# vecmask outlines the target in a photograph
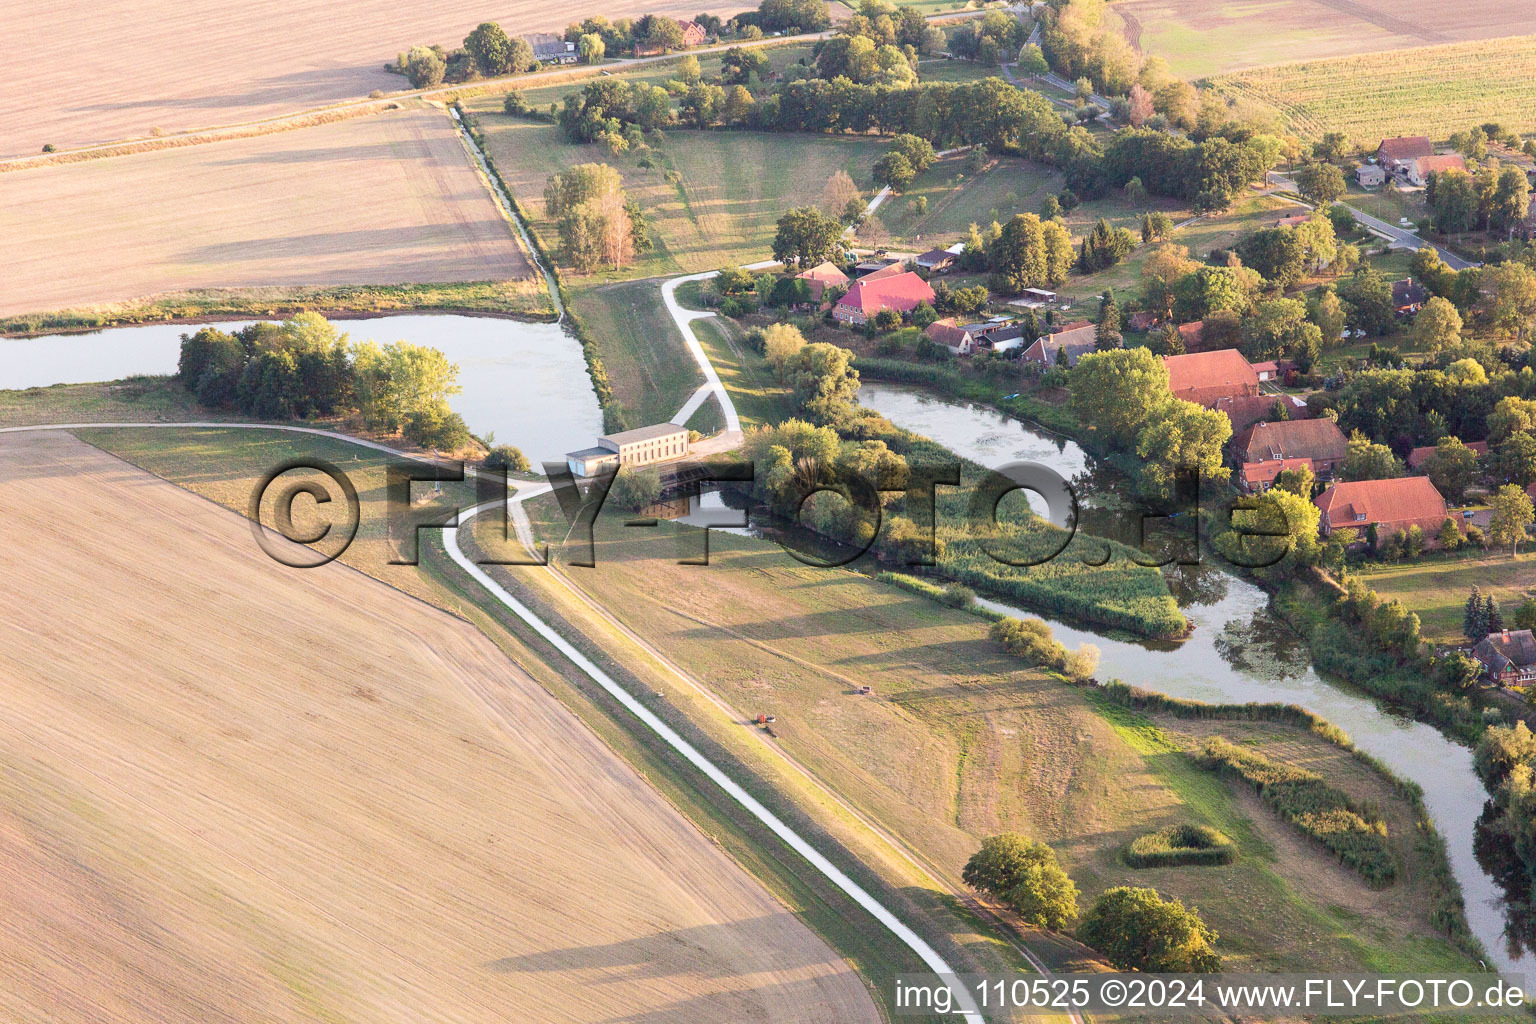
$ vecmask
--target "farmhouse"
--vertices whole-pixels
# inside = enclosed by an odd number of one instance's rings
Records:
[[[596,447],[567,453],[567,464],[574,476],[583,478],[623,466],[638,467],[684,457],[689,453],[689,432],[685,426],[668,423],[647,426],[600,437]]]
[[[918,268],[932,274],[943,274],[952,269],[956,261],[956,255],[945,249],[932,249],[917,256],[915,262]]]
[[[900,271],[892,275],[867,275],[855,281],[833,308],[833,318],[847,324],[862,326],[883,309],[892,309],[903,314],[909,314],[921,302],[932,303],[935,297],[932,289],[916,272]]]
[[[680,21],[683,32],[683,47],[689,48],[701,45],[707,40],[707,33],[696,21]]]
[[[1467,172],[1465,158],[1458,154],[1446,154],[1419,158],[1411,163],[1406,173],[1407,179],[1411,185],[1422,187],[1427,184],[1429,175],[1454,171]]]
[[[1239,477],[1239,485],[1242,492],[1250,494],[1261,493],[1271,487],[1279,473],[1283,471],[1304,468],[1312,468],[1311,460],[1303,458],[1273,460],[1265,462],[1245,463],[1241,466]]]
[[[1058,360],[1064,357],[1069,367],[1075,366],[1080,358],[1096,350],[1096,327],[1088,321],[1076,321],[1061,326],[1053,333],[1036,340],[1024,350],[1021,359],[1049,368],[1058,364]]]
[[[1177,329],[1186,353],[1193,352],[1199,352],[1203,350],[1204,340],[1203,332],[1204,328],[1204,320],[1177,325]]]
[[[1409,316],[1417,313],[1430,296],[1427,289],[1408,278],[1392,283],[1392,299],[1395,312],[1400,316]]]
[[[1379,164],[1371,163],[1365,163],[1358,167],[1356,173],[1357,182],[1363,187],[1370,188],[1382,186],[1386,180],[1386,172]]]
[[[546,32],[528,34],[522,38],[528,43],[536,59],[542,64],[569,64],[576,63],[578,56],[575,44],[567,41],[557,34]]]
[[[1234,449],[1244,464],[1260,464],[1301,459],[1308,461],[1319,479],[1330,479],[1336,468],[1344,462],[1348,449],[1347,439],[1334,422],[1325,418],[1257,423],[1235,439]]]
[[[1434,156],[1434,150],[1428,136],[1409,136],[1382,140],[1377,151],[1377,160],[1386,173],[1401,177],[1406,176],[1412,162],[1420,158]]]
[[[1536,641],[1530,629],[1492,633],[1476,644],[1472,651],[1473,656],[1482,666],[1487,676],[1501,686],[1526,685],[1536,680]]]
[[[942,345],[953,355],[969,355],[975,351],[975,335],[967,328],[978,325],[959,325],[955,317],[948,317],[935,321],[924,330],[924,336],[937,345]]]
[[[1415,472],[1425,471],[1428,463],[1435,456],[1437,449],[1435,445],[1415,447],[1411,450],[1406,458],[1406,462],[1409,469]],[[1479,456],[1486,456],[1488,449],[1488,442],[1469,442],[1464,445]]]
[[[827,288],[832,287],[839,288],[846,287],[849,282],[848,275],[832,262],[824,262],[795,275],[799,279],[807,281],[812,302],[820,303]]]
[[[1393,479],[1346,482],[1331,485],[1315,501],[1322,512],[1320,530],[1325,537],[1337,529],[1354,529],[1365,531],[1374,526],[1380,539],[1416,526],[1423,530],[1426,548],[1437,545],[1436,535],[1446,517],[1446,502],[1426,477],[1417,476]]]
[[[1252,367],[1237,349],[1224,349],[1215,351],[1163,357],[1170,375],[1170,389],[1174,397],[1213,409],[1219,399],[1259,395],[1259,378]]]
[[[1311,418],[1312,414],[1302,399],[1288,395],[1261,395],[1241,395],[1219,398],[1208,407],[1214,411],[1221,412],[1230,420],[1234,437],[1261,421],[1303,420]]]

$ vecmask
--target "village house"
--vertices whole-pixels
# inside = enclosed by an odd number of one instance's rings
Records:
[[[683,45],[687,48],[695,47],[703,44],[707,38],[707,33],[696,21],[680,21],[680,25],[683,31]]]
[[[1474,646],[1472,655],[1482,666],[1486,675],[1500,686],[1527,685],[1536,681],[1536,641],[1531,630],[1506,630],[1490,634]]]
[[[1363,187],[1368,188],[1380,187],[1386,183],[1386,172],[1379,164],[1371,163],[1364,163],[1359,166],[1356,171],[1357,182]]]
[[[1310,463],[1317,478],[1321,480],[1331,479],[1337,467],[1344,463],[1348,452],[1347,438],[1333,421],[1325,418],[1260,422],[1235,437],[1233,450],[1244,467],[1280,461],[1304,460]]]
[[[1235,348],[1214,351],[1162,357],[1169,371],[1170,389],[1174,397],[1212,409],[1220,399],[1260,395],[1259,379],[1251,364]]]
[[[1357,529],[1363,541],[1373,525],[1379,541],[1417,525],[1423,533],[1426,549],[1438,546],[1437,535],[1446,518],[1447,507],[1443,498],[1426,477],[1415,476],[1392,479],[1335,483],[1317,497],[1316,503],[1321,510],[1320,531],[1324,537],[1339,529]]]
[[[819,306],[828,288],[845,288],[850,280],[841,268],[830,262],[823,262],[796,275],[797,279],[807,281],[811,301]]]
[[[1428,462],[1435,456],[1437,449],[1435,445],[1415,447],[1411,450],[1406,459],[1406,464],[1411,471],[1422,472],[1426,469]],[[1486,455],[1488,450],[1488,442],[1469,442],[1464,445],[1481,457]]]
[[[1048,368],[1057,365],[1062,353],[1069,367],[1075,366],[1081,357],[1096,350],[1096,326],[1089,321],[1076,321],[1060,326],[1052,333],[1036,340],[1025,349],[1020,358]]]
[[[1260,421],[1279,421],[1311,419],[1313,415],[1303,399],[1289,395],[1241,395],[1219,398],[1208,407],[1227,416],[1231,422],[1234,438]]]
[[[580,59],[575,44],[565,40],[560,35],[546,32],[523,35],[524,41],[528,43],[533,52],[534,57],[543,65],[560,64],[574,64]]]
[[[599,437],[597,447],[567,453],[567,464],[574,477],[585,478],[622,467],[639,467],[686,457],[689,449],[689,430],[684,426],[665,422]]]
[[[1427,136],[1410,136],[1385,139],[1380,143],[1376,154],[1377,160],[1385,173],[1405,180],[1413,162],[1421,158],[1433,156],[1434,152],[1432,144]]]
[[[917,268],[931,274],[944,274],[953,268],[958,257],[946,249],[932,249],[917,256],[915,261]]]
[[[1186,353],[1203,351],[1204,341],[1204,320],[1177,325],[1177,330]]]
[[[855,276],[862,277],[875,273],[889,270],[892,266],[900,267],[900,261],[895,259],[882,257],[871,257],[862,261],[855,266]]]
[[[1410,316],[1417,313],[1430,296],[1428,291],[1409,277],[1392,283],[1392,301],[1395,312],[1400,316]]]
[[[855,326],[863,326],[881,310],[892,309],[906,316],[922,302],[932,303],[935,296],[932,288],[916,272],[900,271],[888,276],[884,274],[870,274],[856,280],[833,308],[833,317],[843,323]]]
[[[1458,154],[1448,154],[1422,157],[1412,161],[1406,173],[1408,183],[1418,187],[1427,185],[1429,175],[1455,171],[1465,172],[1467,169],[1464,157]]]
[[[1274,460],[1265,462],[1244,463],[1239,472],[1239,486],[1243,493],[1250,494],[1262,493],[1271,487],[1280,472],[1304,468],[1312,469],[1311,459],[1303,458]]]

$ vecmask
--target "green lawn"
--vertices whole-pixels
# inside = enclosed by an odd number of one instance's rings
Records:
[[[704,379],[662,302],[660,292],[661,282],[653,279],[604,283],[585,278],[574,278],[566,291],[570,307],[581,319],[587,333],[597,341],[615,395],[631,428],[671,420]]]
[[[1046,196],[1061,190],[1060,172],[1027,161],[1008,157],[988,157],[981,170],[971,173],[969,155],[962,154],[938,160],[903,193],[890,196],[877,212],[876,216],[894,244],[912,248],[942,247],[964,239],[971,223],[984,227],[1020,212],[1037,212]],[[915,203],[926,199],[926,212],[918,214]]]
[[[1488,553],[1476,549],[1466,554],[1432,555],[1401,565],[1367,567],[1360,571],[1361,577],[1385,599],[1397,598],[1410,610],[1419,614],[1424,635],[1431,640],[1449,642],[1461,640],[1463,608],[1469,592],[1474,585],[1495,596],[1507,621],[1519,604],[1536,589],[1536,553],[1523,552],[1513,560],[1508,552]]]
[[[780,385],[771,366],[741,341],[742,329],[733,321],[722,316],[707,320],[696,320],[691,325],[722,381],[730,393],[744,428],[779,423],[794,413],[790,390]]]

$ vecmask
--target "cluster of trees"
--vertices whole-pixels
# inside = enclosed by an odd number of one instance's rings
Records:
[[[1033,664],[1062,673],[1075,682],[1091,682],[1100,657],[1100,650],[1092,644],[1083,644],[1076,652],[1070,652],[1054,637],[1048,624],[1042,620],[1006,617],[997,620],[990,631],[991,638],[1003,646],[1010,654],[1024,659]]]
[[[1033,213],[1017,214],[1002,225],[994,224],[991,232],[984,240],[974,224],[965,249],[968,264],[976,265],[984,254],[984,267],[989,273],[988,283],[993,290],[1015,295],[1026,288],[1056,286],[1066,280],[1075,260],[1071,237],[1064,225],[1058,220],[1043,220]]]
[[[1136,237],[1128,229],[1112,227],[1106,219],[1100,218],[1088,236],[1083,239],[1077,258],[1077,267],[1082,273],[1091,274],[1116,265],[1124,260],[1136,247]]]
[[[1103,954],[1118,969],[1157,972],[1214,972],[1220,969],[1220,960],[1212,946],[1218,937],[1202,922],[1197,911],[1176,900],[1165,900],[1150,888],[1114,887],[1101,894],[1076,927],[1077,938]],[[1028,924],[1056,931],[1068,931],[1079,918],[1078,891],[1049,846],[1021,835],[1007,833],[987,838],[962,871],[963,882],[1010,907]]]
[[[772,250],[773,259],[802,268],[810,267],[832,258],[841,259],[843,226],[840,220],[814,207],[798,207],[790,210],[778,219]]]
[[[1069,0],[1046,8],[1042,18],[1041,48],[1047,60],[1063,77],[1073,80],[1087,77],[1099,93],[1115,96],[1126,95],[1137,85],[1143,62],[1120,31],[1106,27],[1104,23],[1105,0]]]
[[[641,133],[664,127],[673,122],[672,98],[664,87],[613,77],[600,77],[588,81],[581,91],[567,95],[557,116],[559,122],[572,142],[600,142],[615,153],[634,147]]]
[[[456,451],[472,440],[461,418],[448,407],[447,397],[458,393],[458,369],[438,350],[402,342],[381,346],[371,341],[354,344],[317,313],[303,312],[282,323],[258,322],[231,334],[209,326],[182,337],[177,378],[206,408],[235,409],[254,418],[276,420],[358,414],[365,429],[386,433],[401,432],[412,444]]]
[[[909,186],[916,177],[930,167],[936,159],[936,154],[931,144],[925,139],[909,133],[904,133],[896,136],[892,141],[889,150],[874,164],[873,175],[876,183],[900,191]]]
[[[604,264],[619,268],[633,260],[636,254],[648,250],[651,245],[646,220],[637,205],[625,195],[619,171],[606,164],[586,163],[551,176],[546,183],[545,201],[548,214],[555,219],[566,262],[581,272],[589,272]]]
[[[1214,134],[1199,141],[1150,128],[1129,128],[1115,133],[1098,156],[1086,153],[1068,163],[1069,182],[1078,193],[1098,194],[1107,190],[1122,189],[1135,177],[1147,192],[1189,201],[1197,212],[1227,210],[1238,193],[1265,174],[1279,159],[1282,144],[1273,136],[1252,134],[1244,130],[1231,130],[1228,135]]]
[[[1169,375],[1165,363],[1148,349],[1139,347],[1084,354],[1070,375],[1071,407],[1081,423],[1090,424],[1105,449],[1136,458],[1138,487],[1145,493],[1170,496],[1180,473],[1195,473],[1200,481],[1224,482],[1230,475],[1222,463],[1222,447],[1231,436],[1231,421],[1223,414],[1174,398],[1169,387]]]
[[[1479,228],[1495,232],[1512,232],[1523,224],[1530,210],[1530,183],[1524,171],[1516,165],[1501,166],[1498,160],[1490,160],[1470,173],[1456,170],[1432,173],[1427,178],[1426,199],[1433,210],[1436,229],[1446,234],[1457,234]]]
[[[980,18],[964,22],[951,32],[948,42],[949,50],[954,56],[993,66],[1012,60],[1024,43],[1027,33],[1022,22],[1007,11],[990,11]]]
[[[1478,823],[1474,846],[1480,863],[1499,881],[1509,903],[1511,941],[1529,950],[1536,949],[1536,862],[1536,738],[1523,722],[1510,727],[1492,727],[1485,732],[1475,748],[1475,768],[1493,796]]]
[[[1506,627],[1497,598],[1491,593],[1483,595],[1479,587],[1473,586],[1464,605],[1463,635],[1470,641],[1475,643],[1482,640],[1492,633],[1500,632]]]

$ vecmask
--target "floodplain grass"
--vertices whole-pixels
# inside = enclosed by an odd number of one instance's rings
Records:
[[[1381,802],[1394,822],[1414,821],[1387,781],[1310,729],[1266,721],[1179,722],[1163,715],[1152,721],[1008,656],[987,638],[987,619],[845,570],[804,567],[764,540],[711,533],[709,566],[679,566],[683,543],[697,543],[698,530],[665,522],[641,535],[606,517],[598,523],[596,568],[561,570],[567,579],[740,712],[776,714],[775,743],[864,813],[954,878],[983,836],[1017,830],[1052,844],[1088,898],[1113,884],[1151,884],[1196,905],[1223,936],[1223,955],[1246,965],[1353,964],[1469,964],[1428,928],[1426,887],[1403,884],[1401,902],[1386,908],[1360,878],[1338,869],[1326,852],[1303,841],[1282,849],[1272,839],[1271,813],[1188,760],[1207,723],[1245,738],[1263,729],[1270,757],[1305,765],[1325,763]],[[1215,874],[1157,867],[1130,872],[1120,858],[1125,846],[1148,830],[1192,821],[1219,829],[1239,845],[1232,868]],[[552,502],[540,498],[530,510],[543,536],[557,539],[564,529]],[[1329,908],[1347,905],[1362,918],[1341,922]],[[1154,731],[1144,747],[1120,732]]]
[[[1310,140],[1330,131],[1342,131],[1354,142],[1373,148],[1381,138],[1404,134],[1425,134],[1440,142],[1456,132],[1491,121],[1519,131],[1536,129],[1536,80],[1529,71],[1536,62],[1536,36],[1528,35],[1279,65],[1217,77],[1210,83],[1220,92],[1270,110],[1290,130]]]
[[[661,281],[650,279],[601,283],[567,273],[566,299],[598,346],[616,400],[624,411],[625,423],[631,428],[670,420],[704,381],[660,295]]]
[[[1524,551],[1513,559],[1507,549],[1485,551],[1480,548],[1463,548],[1460,552],[1434,554],[1401,564],[1373,563],[1359,567],[1355,573],[1384,600],[1399,599],[1407,609],[1419,616],[1424,638],[1439,643],[1465,643],[1462,633],[1464,605],[1473,586],[1497,598],[1507,623],[1522,601],[1536,593],[1536,552]]]

